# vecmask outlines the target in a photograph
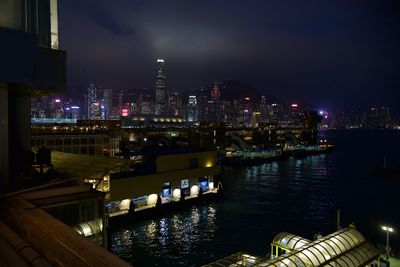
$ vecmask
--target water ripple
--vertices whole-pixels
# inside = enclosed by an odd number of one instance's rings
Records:
[[[370,175],[364,166],[373,166],[379,159],[367,151],[363,151],[363,140],[381,140],[375,145],[369,141],[369,146],[373,146],[374,151],[381,151],[381,143],[387,141],[385,153],[395,159],[398,152],[393,144],[400,141],[399,134],[394,134],[386,138],[378,139],[379,135],[371,139],[370,133],[365,134],[364,139],[360,138],[360,133],[352,135],[347,132],[343,135],[338,134],[333,141],[340,145],[343,149],[331,154],[306,157],[301,159],[291,158],[285,161],[268,163],[247,167],[226,168],[223,179],[225,191],[225,201],[196,207],[160,218],[140,222],[113,232],[110,240],[112,252],[136,266],[198,266],[241,250],[265,256],[269,248],[269,243],[276,234],[282,231],[288,231],[311,239],[315,232],[328,233],[333,230],[335,208],[340,205],[344,211],[343,217],[348,220],[355,220],[363,227],[362,223],[372,211],[384,218],[388,215],[382,213],[390,202],[390,194],[380,196],[380,199],[361,197],[374,195],[377,186],[396,196],[396,187],[389,183],[383,185],[374,182]],[[361,150],[357,153],[352,152],[353,145]],[[391,152],[386,150],[392,148]]]

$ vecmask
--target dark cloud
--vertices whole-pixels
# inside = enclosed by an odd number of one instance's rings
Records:
[[[104,86],[116,88],[153,87],[155,62],[159,56],[167,60],[168,87],[174,89],[186,89],[200,87],[213,80],[242,79],[269,93],[282,98],[340,106],[347,105],[394,104],[400,95],[399,38],[400,12],[398,1],[339,1],[298,1],[278,0],[274,1],[254,0],[224,1],[220,0],[198,1],[171,0],[166,1],[92,1],[60,0],[60,25],[62,47],[68,51],[69,86],[83,87],[92,81]]]

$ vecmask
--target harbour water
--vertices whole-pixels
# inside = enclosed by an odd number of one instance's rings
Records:
[[[229,255],[238,251],[244,251],[262,256],[267,256],[272,238],[282,230],[311,239],[315,233],[327,234],[335,230],[337,208],[341,209],[341,223],[343,227],[353,222],[364,235],[380,243],[385,243],[385,236],[379,229],[380,224],[391,224],[400,231],[400,179],[375,177],[373,173],[376,167],[381,167],[385,155],[388,167],[400,167],[400,131],[376,130],[338,130],[320,132],[331,142],[337,144],[338,148],[328,154],[296,158],[244,167],[226,167],[223,177],[225,197],[222,201],[196,206],[187,210],[117,228],[111,233],[110,248],[113,253],[136,266],[198,266]],[[391,242],[393,249],[400,248],[400,235],[394,235]]]

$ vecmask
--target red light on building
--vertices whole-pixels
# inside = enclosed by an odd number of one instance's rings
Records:
[[[292,104],[291,107],[296,108],[298,107],[298,104]]]
[[[122,115],[123,117],[127,117],[128,116],[129,110],[127,109],[122,109]]]
[[[219,100],[220,96],[220,91],[218,86],[216,85],[214,85],[213,89],[212,87],[211,96],[212,100]]]
[[[251,99],[249,97],[245,97],[245,100],[248,101]]]

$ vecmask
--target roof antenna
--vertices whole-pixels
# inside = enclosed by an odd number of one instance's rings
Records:
[[[340,214],[340,209],[338,208],[336,212],[336,226],[337,230],[340,230],[341,229],[340,222],[340,218],[341,212]]]

